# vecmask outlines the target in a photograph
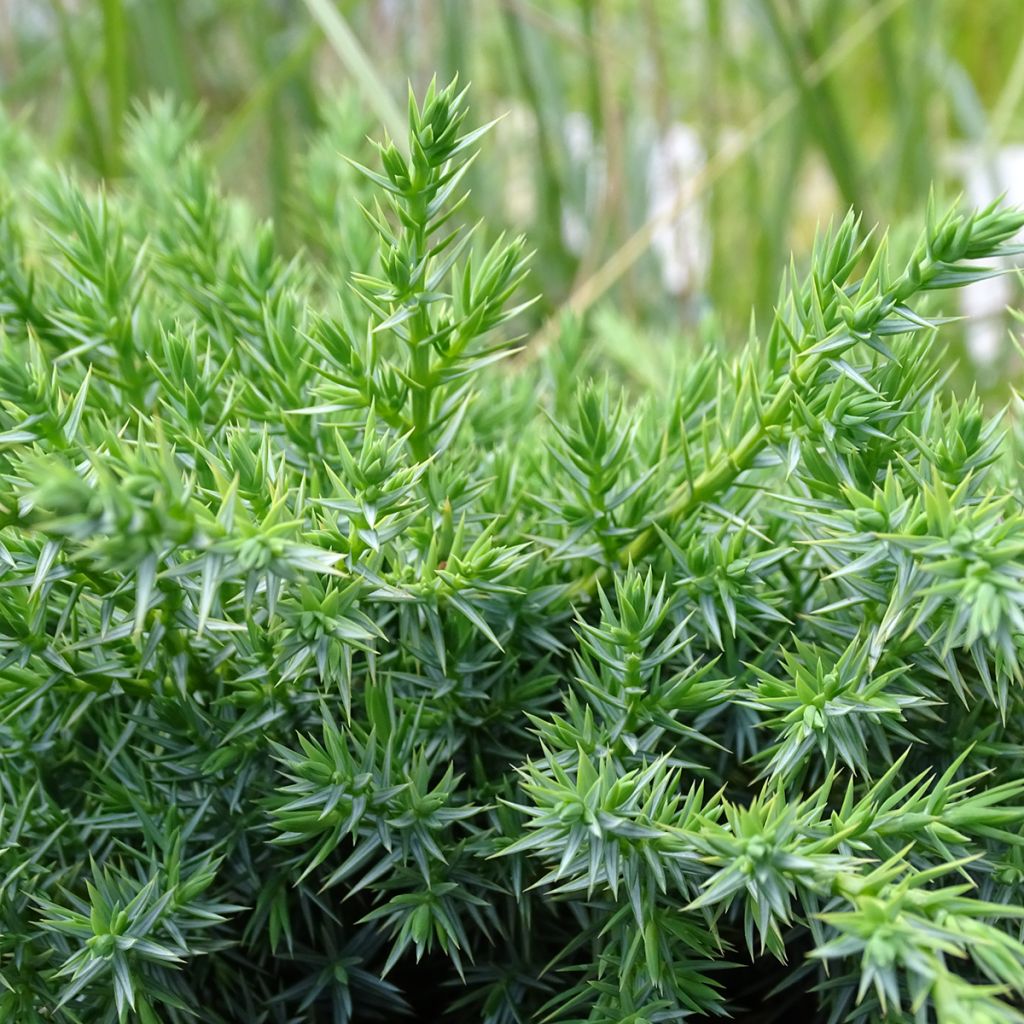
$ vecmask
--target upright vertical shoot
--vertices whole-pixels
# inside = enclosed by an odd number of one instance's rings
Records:
[[[521,310],[507,305],[526,275],[523,240],[499,238],[476,263],[468,250],[475,230],[449,224],[469,195],[459,188],[475,156],[474,145],[492,124],[463,133],[465,92],[454,81],[439,91],[432,82],[421,105],[410,92],[407,156],[392,140],[377,145],[384,174],[354,165],[382,189],[384,202],[365,212],[379,238],[379,273],[354,277],[355,288],[371,312],[371,330],[375,335],[390,334],[398,341],[398,351],[388,353],[404,389],[399,399],[412,453],[421,462],[445,446],[460,419],[469,390],[465,380],[474,370],[511,352],[509,340],[484,343],[480,340]]]

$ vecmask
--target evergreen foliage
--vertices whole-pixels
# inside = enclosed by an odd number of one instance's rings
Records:
[[[542,360],[491,365],[516,351],[513,319],[530,294],[523,243],[460,226],[461,184],[478,139],[454,84],[410,103],[408,140],[380,145],[371,169],[328,159],[342,117],[304,161],[306,254],[284,259],[272,232],[219,187],[190,139],[195,121],[162,103],[139,113],[126,143],[126,178],[106,193],[46,164],[12,125],[3,125],[0,223],[0,1018],[20,1024],[293,1024],[402,1019],[629,1024],[709,1016],[966,1024],[1023,1021],[1024,971],[1024,493],[1018,447],[1003,420],[945,394],[935,294],[989,273],[975,262],[1006,254],[1024,216],[998,209],[932,211],[917,247],[892,254],[883,238],[870,258],[853,217],[819,238],[806,276],[791,272],[770,323],[737,352],[717,344],[667,360],[661,387],[639,396],[617,384],[576,323]]]

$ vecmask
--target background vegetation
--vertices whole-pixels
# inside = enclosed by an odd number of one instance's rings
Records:
[[[634,353],[642,340],[669,343],[697,328],[743,335],[751,306],[765,319],[791,252],[807,253],[816,225],[852,205],[872,224],[919,223],[930,187],[944,200],[965,189],[971,194],[1016,190],[1014,141],[1024,134],[1024,7],[1016,0],[592,0],[96,0],[0,1],[0,93],[4,107],[42,132],[53,155],[70,156],[112,181],[123,170],[125,125],[136,102],[157,93],[198,108],[222,176],[273,217],[279,244],[336,247],[345,212],[321,221],[297,200],[314,173],[322,183],[337,150],[353,154],[381,122],[397,132],[408,80],[420,91],[433,74],[472,80],[475,117],[507,115],[473,171],[470,213],[526,233],[537,250],[536,279],[545,299],[532,313],[539,345],[555,335],[542,325],[567,304],[578,311],[600,309],[594,333]],[[997,311],[980,361],[961,363],[961,386],[977,381],[990,398],[999,398],[1016,366]],[[674,248],[675,277],[668,288],[658,245]],[[1005,290],[977,299],[983,313],[1011,298]],[[309,145],[323,143],[310,166]]]

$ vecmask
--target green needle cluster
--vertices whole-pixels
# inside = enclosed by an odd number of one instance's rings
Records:
[[[309,231],[303,253],[282,255],[272,229],[220,186],[193,140],[196,119],[164,102],[138,112],[124,139],[124,177],[104,192],[40,157],[13,124],[0,133],[0,1019],[18,1024],[335,1024],[412,1019],[499,1024],[652,1024],[706,1016],[911,1024],[1024,1023],[1024,441],[1010,420],[946,395],[937,302],[1012,250],[1022,213],[931,209],[918,244],[896,253],[883,237],[870,249],[852,216],[819,238],[806,273],[790,272],[770,322],[743,345],[670,355],[660,385],[639,396],[618,382],[575,322],[540,360],[498,362],[519,348],[513,321],[529,302],[524,245],[462,224],[463,182],[479,139],[455,83],[410,100],[408,139],[380,144],[372,168],[329,160],[331,134],[312,141],[296,218]]]

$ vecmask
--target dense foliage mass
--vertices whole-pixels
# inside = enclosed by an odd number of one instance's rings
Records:
[[[223,194],[189,140],[192,123],[164,105],[140,114],[128,141],[130,174],[104,195],[49,167],[11,125],[0,128],[0,467],[0,1018],[20,1024],[194,1021],[287,1024],[401,1019],[624,1024],[754,1012],[828,1021],[1007,1022],[1024,1020],[1024,892],[1021,663],[1024,632],[1024,520],[1019,462],[999,420],[944,395],[932,294],[987,273],[971,261],[1005,253],[1024,216],[998,211],[933,213],[919,243],[900,253],[860,240],[852,219],[820,239],[805,278],[792,273],[771,322],[734,355],[708,338],[639,398],[603,372],[608,362],[572,322],[544,358],[506,362],[526,268],[522,244],[460,228],[457,212],[478,131],[465,128],[462,98],[452,86],[411,104],[409,140],[382,146],[372,171],[334,158],[330,129],[304,160],[307,255],[282,259],[272,231]]]

